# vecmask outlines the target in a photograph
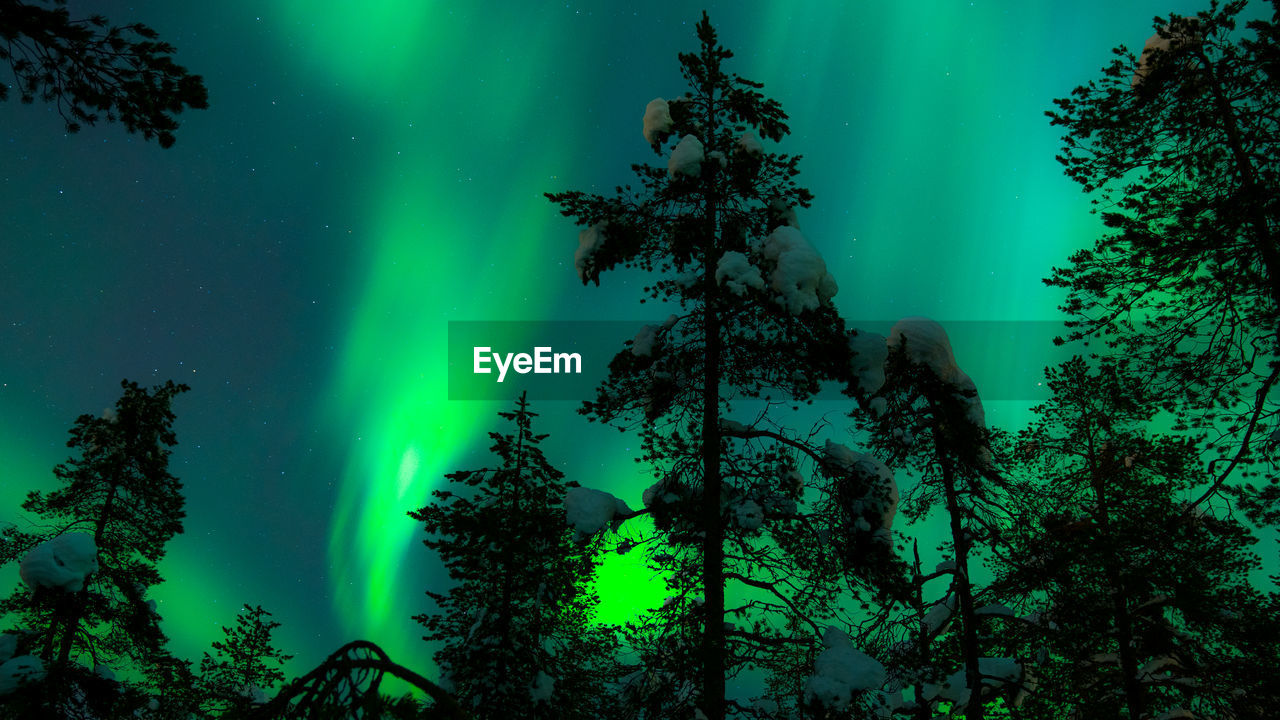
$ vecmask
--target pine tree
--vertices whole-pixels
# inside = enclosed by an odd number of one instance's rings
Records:
[[[1196,438],[1149,434],[1146,429],[1155,413],[1150,388],[1109,360],[1092,367],[1078,356],[1045,374],[1053,397],[1035,410],[1038,418],[1007,447],[1017,491],[1011,495],[1019,520],[1006,530],[1016,561],[1002,567],[996,585],[1041,605],[1052,630],[1032,641],[1046,651],[1040,686],[1026,709],[1034,717],[1061,717],[1072,709],[1086,717],[1178,717],[1179,708],[1200,717],[1263,717],[1273,709],[1275,692],[1259,673],[1275,656],[1274,648],[1260,654],[1257,638],[1277,638],[1275,618],[1263,619],[1264,598],[1251,586],[1249,576],[1260,564],[1249,548],[1256,540],[1240,522],[1191,506],[1186,500],[1202,478]]]
[[[40,658],[53,677],[71,671],[82,663],[109,674],[131,668],[145,676],[161,670],[170,660],[154,602],[146,599],[147,590],[163,581],[157,569],[168,541],[182,530],[185,502],[181,482],[168,471],[169,448],[177,443],[172,426],[175,416],[170,408],[174,396],[190,388],[170,381],[149,391],[125,380],[121,398],[102,416],[80,415],[70,432],[69,445],[77,454],[53,470],[62,486],[49,492],[30,492],[22,508],[43,519],[43,531],[26,532],[11,528],[6,534],[5,561],[22,559],[23,576],[29,586],[20,587],[0,604],[0,610],[22,629],[27,651]],[[77,558],[80,572],[70,579],[59,574],[70,567],[58,553],[89,555]],[[72,683],[64,681],[50,697],[71,691]],[[66,698],[56,697],[51,708]]]
[[[1194,17],[1155,18],[1155,32],[1138,58],[1122,47],[1099,79],[1077,88],[1048,115],[1067,130],[1060,159],[1068,175],[1089,191],[1107,229],[1094,248],[1077,252],[1045,282],[1069,290],[1063,309],[1073,317],[1071,338],[1101,337],[1162,393],[1159,402],[1190,425],[1225,430],[1222,444],[1229,457],[1216,464],[1206,499],[1238,468],[1258,462],[1259,435],[1279,431],[1269,419],[1277,410],[1272,392],[1280,378],[1280,246],[1276,235],[1280,216],[1280,140],[1274,119],[1280,115],[1280,66],[1277,62],[1277,20],[1249,22],[1247,34],[1235,30],[1245,1],[1215,2]]]
[[[878,455],[891,465],[913,468],[920,481],[903,502],[903,512],[917,521],[941,505],[947,525],[942,547],[947,556],[934,573],[924,574],[917,555],[909,592],[889,598],[890,604],[903,606],[898,641],[888,643],[892,649],[890,664],[897,690],[914,686],[916,702],[905,710],[913,717],[929,717],[934,704],[944,701],[969,720],[984,718],[989,700],[1000,694],[1014,700],[1020,693],[1026,671],[1024,662],[993,654],[991,619],[978,601],[983,590],[974,579],[981,552],[1000,546],[1000,528],[1009,521],[1003,507],[1006,486],[996,467],[982,405],[974,382],[957,364],[947,333],[938,323],[924,318],[905,318],[894,326],[888,338],[873,336],[874,344],[864,340],[858,347],[876,346],[881,354],[867,360],[855,358],[857,365],[884,367],[870,387],[872,397],[862,423],[878,430],[871,436]],[[925,598],[924,582],[935,579],[949,579],[947,589],[936,599]],[[905,707],[901,696],[892,693],[888,707]],[[880,355],[885,358],[884,364],[870,362]]]
[[[604,684],[617,678],[612,659],[617,642],[613,630],[593,622],[593,609],[598,600],[589,587],[595,563],[591,546],[580,544],[566,526],[562,500],[570,483],[546,460],[538,444],[547,436],[532,433],[533,414],[523,394],[513,412],[498,413],[515,427],[511,434],[490,433],[499,466],[448,474],[452,488],[433,492],[435,502],[409,514],[423,523],[430,537],[423,543],[440,556],[456,586],[446,592],[427,591],[440,610],[414,617],[426,629],[425,640],[439,644],[435,657],[438,666],[452,683],[456,695],[477,719],[556,718],[608,718],[614,710],[604,693]]]
[[[204,711],[214,717],[225,717],[243,714],[257,704],[261,704],[284,679],[283,665],[294,656],[284,654],[273,645],[271,634],[280,624],[270,619],[271,615],[260,606],[245,606],[237,616],[235,628],[223,627],[224,639],[212,643],[213,654],[205,653],[200,664],[198,685],[206,698]]]
[[[720,44],[705,12],[697,26],[698,52],[679,54],[681,72],[691,88],[683,98],[651,100],[644,113],[643,134],[666,167],[633,165],[640,187],[619,187],[611,197],[574,191],[547,195],[582,226],[575,262],[581,281],[599,283],[601,273],[616,266],[635,267],[657,275],[645,294],[680,309],[664,325],[647,327],[611,363],[609,377],[582,411],[592,419],[642,429],[643,462],[654,464],[660,479],[646,494],[644,509],[664,536],[666,546],[656,553],[679,595],[666,610],[674,633],[686,638],[692,626],[699,637],[698,649],[658,675],[696,671],[698,676],[678,679],[697,686],[690,705],[666,707],[667,717],[693,716],[695,707],[709,720],[725,717],[725,680],[751,663],[763,634],[751,619],[727,628],[726,583],[775,596],[774,607],[792,614],[789,590],[765,568],[778,562],[771,532],[795,522],[795,502],[803,488],[785,466],[806,454],[761,416],[749,427],[726,417],[754,397],[790,404],[813,395],[823,379],[845,379],[849,371],[844,325],[830,302],[837,288],[820,256],[796,228],[795,208],[809,206],[812,195],[795,182],[798,158],[765,151],[760,138],[778,142],[789,131],[780,104],[760,94],[761,85],[726,72],[723,65],[733,54]],[[789,454],[764,443],[793,448]]]
[[[13,73],[14,84],[0,82],[0,100],[5,100],[11,87],[16,89],[22,102],[29,103],[39,99],[53,104],[70,134],[105,117],[108,122],[120,121],[129,132],[141,132],[145,139],[156,138],[162,148],[175,144],[176,116],[185,108],[206,108],[208,95],[201,77],[190,73],[172,60],[173,47],[160,39],[154,30],[139,23],[111,27],[103,15],[73,20],[65,7],[66,0],[55,0],[51,8],[17,0],[0,0],[0,59]]]

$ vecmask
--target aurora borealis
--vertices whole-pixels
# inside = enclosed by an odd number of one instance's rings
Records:
[[[206,78],[211,109],[187,113],[170,151],[106,124],[68,136],[51,106],[0,103],[0,521],[23,523],[18,507],[27,490],[50,486],[74,417],[112,404],[123,376],[149,386],[170,379],[193,386],[175,405],[179,442],[170,469],[187,484],[187,531],[169,547],[159,605],[176,654],[196,659],[243,603],[262,604],[283,624],[277,636],[298,674],[349,639],[370,638],[405,665],[426,670],[431,662],[411,616],[429,609],[423,590],[446,585],[407,511],[423,505],[446,472],[487,463],[488,436],[509,404],[447,400],[444,348],[448,321],[649,319],[636,273],[611,273],[598,288],[580,286],[572,265],[577,233],[542,193],[629,183],[631,162],[658,162],[641,139],[640,120],[646,101],[684,92],[675,55],[693,47],[698,8],[677,3],[305,2],[70,2],[73,16],[101,12],[116,22],[145,21],[178,48],[177,61]],[[1053,99],[1095,76],[1117,44],[1140,47],[1156,14],[1195,12],[1197,2],[712,3],[706,6],[739,75],[762,82],[789,114],[792,133],[777,149],[802,156],[800,180],[817,198],[799,221],[841,286],[834,303],[851,322],[923,315],[946,321],[1056,321],[1058,296],[1039,282],[1073,250],[1092,242],[1098,223],[1055,159],[1059,134],[1043,115]],[[633,458],[635,437],[585,423],[571,401],[537,405],[547,456],[573,480],[627,497],[649,484]],[[631,556],[608,562],[599,583],[606,619],[619,619],[663,596]],[[979,387],[1047,362],[1048,347],[988,349],[956,345],[957,356]],[[1013,427],[1032,398],[986,403],[990,423]],[[7,593],[17,574],[8,567],[0,575]]]

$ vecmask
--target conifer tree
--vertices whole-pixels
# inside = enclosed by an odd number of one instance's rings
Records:
[[[22,508],[42,519],[44,529],[34,532],[7,529],[4,561],[20,560],[24,583],[0,604],[0,611],[23,631],[24,645],[55,677],[82,663],[112,675],[131,667],[147,677],[170,662],[154,601],[146,599],[147,590],[163,581],[157,569],[168,541],[182,530],[185,502],[181,482],[168,471],[169,448],[176,444],[172,398],[190,388],[170,381],[149,390],[125,380],[121,398],[100,417],[81,414],[70,431],[68,445],[77,453],[53,470],[61,486],[49,492],[30,492]],[[50,708],[66,699],[55,695],[71,691],[72,682],[62,682],[51,696]]]
[[[697,26],[698,52],[679,54],[681,72],[690,86],[684,97],[651,100],[644,111],[643,136],[666,167],[633,165],[639,187],[619,187],[611,197],[575,191],[547,195],[582,226],[575,262],[581,281],[599,283],[602,272],[617,266],[640,268],[655,275],[645,294],[679,310],[660,326],[647,326],[611,363],[609,377],[582,411],[592,419],[642,429],[643,462],[652,463],[660,481],[645,494],[645,510],[664,537],[664,546],[651,556],[670,573],[676,596],[666,610],[674,634],[686,639],[692,629],[699,641],[673,667],[649,674],[680,675],[675,686],[692,692],[667,695],[666,717],[725,718],[725,679],[750,664],[764,635],[752,621],[728,623],[725,585],[774,596],[774,608],[795,616],[787,586],[764,568],[779,562],[771,533],[793,522],[800,489],[792,471],[799,456],[808,454],[762,415],[748,425],[727,418],[752,397],[787,403],[808,399],[825,379],[844,379],[849,371],[843,323],[830,302],[837,288],[821,257],[796,227],[795,209],[809,206],[811,194],[795,182],[798,158],[766,151],[761,139],[778,142],[789,131],[780,105],[759,92],[761,85],[728,72],[724,63],[730,58],[705,13]]]
[[[1156,412],[1149,387],[1111,361],[1100,361],[1094,369],[1078,357],[1045,372],[1053,397],[1035,410],[1038,418],[1007,447],[1016,491],[1009,496],[1019,520],[1006,530],[1014,561],[1000,567],[997,583],[1014,597],[1033,599],[1053,629],[1033,641],[1045,650],[1046,662],[1038,668],[1041,682],[1026,709],[1034,717],[1060,717],[1071,709],[1088,717],[1263,717],[1274,708],[1275,692],[1262,677],[1275,656],[1274,648],[1260,653],[1261,638],[1277,639],[1278,623],[1262,616],[1267,602],[1250,584],[1250,574],[1260,565],[1250,549],[1255,540],[1249,530],[1229,516],[1187,502],[1201,478],[1196,438],[1150,434],[1146,428]]]
[[[255,705],[263,703],[270,694],[284,679],[282,667],[292,656],[284,654],[274,646],[271,635],[280,623],[270,620],[271,614],[260,606],[245,606],[237,616],[235,627],[223,627],[224,638],[212,644],[213,654],[206,652],[201,660],[199,672],[199,686],[206,699],[204,711],[215,717],[242,715]]]
[[[914,717],[931,717],[932,708],[943,702],[968,720],[984,718],[989,700],[1000,694],[1015,699],[1020,693],[1027,668],[1018,659],[995,655],[990,640],[994,632],[979,600],[983,590],[974,579],[981,551],[1000,544],[1000,527],[1008,521],[1003,507],[1005,483],[996,468],[981,400],[973,380],[958,366],[947,334],[940,324],[924,318],[905,318],[894,326],[889,337],[858,343],[860,349],[876,344],[879,354],[865,360],[855,353],[857,367],[880,366],[884,371],[870,385],[872,397],[863,423],[879,429],[872,436],[877,453],[893,466],[913,467],[920,480],[902,504],[905,513],[918,520],[940,505],[947,524],[943,546],[947,559],[932,573],[924,574],[917,555],[909,593],[890,599],[906,611],[898,642],[892,642],[891,675],[895,680],[886,706]],[[946,590],[934,600],[924,595],[925,580],[949,579]],[[915,687],[914,705],[905,705],[898,691]],[[872,361],[884,356],[883,366]]]
[[[533,433],[533,414],[523,394],[513,411],[498,414],[514,426],[511,433],[491,432],[492,450],[500,462],[495,467],[450,473],[451,488],[433,492],[434,502],[409,515],[422,522],[430,536],[423,544],[439,555],[456,586],[446,592],[427,591],[440,610],[414,617],[425,629],[424,640],[439,644],[435,657],[438,666],[452,684],[456,696],[477,720],[529,718],[608,718],[615,710],[605,695],[605,683],[617,679],[612,657],[616,646],[615,630],[593,622],[593,609],[598,600],[589,586],[595,563],[591,546],[578,543],[565,523],[564,495],[570,484],[544,457],[538,444],[547,436]]]
[[[1207,499],[1236,469],[1257,463],[1264,433],[1276,433],[1274,388],[1280,379],[1280,244],[1277,237],[1280,215],[1280,144],[1275,121],[1280,114],[1280,73],[1277,69],[1277,17],[1249,22],[1246,31],[1236,29],[1245,1],[1214,2],[1193,17],[1155,18],[1155,31],[1138,57],[1121,46],[1101,78],[1074,89],[1048,116],[1066,130],[1061,160],[1068,175],[1090,193],[1107,229],[1094,248],[1077,252],[1045,282],[1069,290],[1063,309],[1072,316],[1070,338],[1104,337],[1122,359],[1162,391],[1158,401],[1188,425],[1222,429],[1221,459],[1213,463]]]

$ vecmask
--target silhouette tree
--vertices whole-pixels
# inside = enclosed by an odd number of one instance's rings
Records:
[[[917,521],[941,505],[946,521],[945,560],[931,573],[923,573],[917,552],[909,592],[895,594],[889,600],[907,611],[897,614],[896,634],[881,641],[889,648],[889,676],[895,679],[886,708],[908,707],[912,717],[932,717],[932,706],[944,701],[969,720],[984,718],[988,701],[1000,694],[1015,702],[1022,691],[1026,668],[1017,658],[993,655],[991,624],[1004,622],[985,611],[980,599],[983,589],[975,579],[981,551],[995,552],[1001,544],[1001,527],[1009,522],[1005,501],[1005,483],[995,467],[984,410],[974,382],[957,364],[947,333],[937,322],[912,316],[896,323],[888,337],[858,343],[857,348],[878,347],[878,355],[862,350],[854,354],[858,367],[880,366],[884,369],[871,384],[872,396],[862,422],[878,430],[871,435],[877,454],[892,466],[913,468],[919,480],[903,499],[902,511]],[[947,588],[937,600],[926,601],[924,582],[937,579],[947,580]],[[916,687],[916,704],[907,706],[898,691],[906,687]],[[872,361],[884,356],[883,365]],[[896,615],[886,610],[886,619]]]
[[[200,664],[199,686],[206,699],[204,711],[212,716],[221,717],[242,715],[255,705],[265,703],[268,696],[285,678],[281,667],[293,656],[284,654],[273,645],[271,634],[280,624],[269,619],[272,615],[260,606],[251,607],[246,605],[237,616],[235,628],[223,627],[224,639],[212,643],[213,654],[205,653]]]
[[[1280,378],[1278,350],[1280,323],[1280,246],[1276,236],[1280,215],[1280,136],[1274,119],[1280,115],[1280,91],[1276,20],[1248,22],[1249,33],[1236,33],[1237,19],[1246,2],[1215,3],[1194,17],[1156,18],[1156,29],[1139,58],[1121,47],[1101,78],[1076,89],[1047,114],[1067,131],[1060,159],[1068,175],[1090,193],[1107,229],[1094,248],[1077,252],[1045,282],[1069,290],[1063,309],[1073,317],[1069,339],[1103,337],[1134,370],[1146,374],[1165,408],[1179,410],[1182,423],[1223,430],[1222,456],[1210,464],[1212,479],[1200,502],[1217,492],[1235,469],[1257,462],[1260,432],[1279,433],[1273,389]]]
[[[533,414],[523,394],[512,411],[498,414],[515,426],[512,434],[491,433],[493,453],[502,461],[497,467],[450,473],[451,489],[433,491],[434,502],[409,515],[422,522],[430,536],[423,544],[439,554],[456,586],[446,592],[427,591],[440,611],[414,617],[426,628],[425,641],[439,643],[435,659],[475,718],[609,718],[615,710],[605,695],[605,683],[617,679],[612,657],[617,644],[614,630],[594,623],[591,613],[597,601],[589,586],[595,563],[591,548],[578,543],[565,524],[562,500],[570,483],[545,459],[538,445],[545,436],[532,433]]]
[[[51,674],[73,674],[79,660],[106,673],[128,667],[146,676],[165,673],[170,662],[154,601],[146,600],[147,589],[163,581],[157,569],[168,541],[183,530],[184,502],[181,482],[168,471],[169,448],[177,443],[173,428],[172,398],[190,388],[170,381],[149,391],[125,380],[121,398],[100,417],[84,414],[77,419],[67,444],[78,453],[53,470],[62,486],[49,492],[30,492],[22,507],[43,519],[45,529],[30,533],[12,527],[5,530],[4,562],[21,559],[24,584],[0,603],[0,613],[12,616],[30,653],[39,657]],[[74,683],[61,682],[56,693],[71,693]],[[50,703],[59,704],[67,698],[58,696]]]
[[[1276,653],[1262,638],[1276,639],[1278,626],[1274,618],[1264,619],[1267,602],[1249,583],[1260,562],[1249,549],[1256,539],[1240,523],[1190,505],[1186,500],[1202,478],[1195,439],[1146,433],[1157,406],[1141,379],[1104,360],[1094,369],[1078,357],[1045,372],[1053,398],[1035,409],[1038,417],[1006,447],[1016,491],[1009,495],[1019,521],[1006,528],[1011,561],[999,567],[995,584],[1015,598],[1031,598],[1053,629],[1029,640],[1028,654],[1041,653],[1040,686],[1025,710],[1033,717],[1060,717],[1073,710],[1087,717],[1177,717],[1188,711],[1194,717],[1264,717],[1274,709],[1275,691],[1264,677]]]
[[[619,187],[611,197],[575,191],[547,195],[582,226],[575,263],[581,281],[599,283],[601,273],[616,266],[633,267],[657,274],[646,295],[680,308],[664,325],[646,327],[611,363],[609,377],[582,411],[592,419],[642,429],[643,462],[654,464],[660,481],[645,494],[645,509],[667,541],[654,557],[665,565],[680,596],[667,608],[674,632],[686,638],[691,624],[701,637],[695,659],[660,673],[668,677],[696,666],[698,677],[692,702],[708,720],[724,718],[726,678],[750,663],[759,633],[736,627],[726,636],[726,582],[775,596],[775,608],[795,612],[780,596],[786,586],[761,573],[778,559],[769,534],[792,523],[800,486],[784,467],[784,453],[765,442],[804,453],[763,415],[748,426],[726,418],[752,397],[787,403],[812,396],[823,379],[844,379],[849,373],[844,325],[830,302],[837,288],[823,261],[796,227],[794,209],[809,206],[812,195],[795,183],[798,158],[766,152],[759,138],[778,141],[789,131],[781,105],[758,92],[761,85],[726,72],[723,65],[733,54],[719,43],[705,12],[697,26],[698,52],[679,54],[681,72],[691,88],[683,98],[651,100],[644,113],[643,134],[666,167],[633,165],[640,187]],[[693,707],[666,711],[692,715]]]
[[[54,104],[68,132],[76,132],[85,124],[93,125],[100,119],[122,123],[129,132],[139,132],[147,139],[156,138],[161,147],[172,147],[178,123],[175,116],[187,108],[202,109],[208,107],[208,94],[200,75],[193,75],[172,60],[173,46],[158,39],[158,34],[143,23],[113,26],[100,14],[81,20],[72,20],[63,0],[55,0],[53,8],[15,0],[0,0],[0,61],[9,65],[21,102],[30,103],[37,99]],[[8,97],[9,84],[0,82],[0,101]]]

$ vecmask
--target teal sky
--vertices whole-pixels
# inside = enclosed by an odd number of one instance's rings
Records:
[[[166,151],[108,124],[67,136],[50,106],[0,105],[0,521],[25,523],[17,507],[28,489],[52,486],[51,466],[65,458],[65,433],[77,416],[112,404],[123,376],[149,385],[173,378],[194,388],[176,402],[178,440],[172,467],[189,494],[186,532],[171,544],[158,597],[176,652],[196,659],[243,603],[262,604],[282,622],[280,645],[298,655],[291,670],[301,673],[348,639],[371,638],[409,667],[430,669],[429,655],[410,616],[428,609],[423,591],[447,586],[406,511],[422,506],[445,472],[484,463],[500,404],[448,401],[443,358],[448,320],[646,319],[638,274],[610,273],[599,287],[581,287],[572,267],[578,232],[541,194],[568,189],[606,190],[630,180],[629,164],[656,160],[640,135],[647,100],[683,94],[676,54],[693,48],[698,9],[680,3],[388,2],[70,2],[74,16],[101,12],[116,22],[145,21],[178,48],[177,60],[207,80],[211,108],[184,116],[176,147]],[[1195,11],[1194,2],[711,3],[707,7],[724,43],[737,53],[729,69],[760,82],[791,116],[792,135],[776,149],[803,156],[800,179],[817,197],[799,222],[841,286],[835,303],[851,322],[925,315],[943,321],[1053,322],[1059,297],[1039,282],[1073,250],[1092,242],[1098,225],[1054,158],[1060,134],[1043,115],[1053,100],[1096,75],[1116,45],[1142,46],[1156,14]],[[647,480],[633,460],[636,438],[584,423],[570,401],[537,406],[548,456],[577,481],[637,500]],[[955,349],[979,387],[1045,365],[1049,335],[1040,343]],[[607,564],[600,582],[607,619],[621,619],[663,596],[638,567],[623,558]],[[987,402],[988,420],[1011,428],[1021,422],[1034,390],[1024,400]],[[4,592],[18,580],[0,569]]]

